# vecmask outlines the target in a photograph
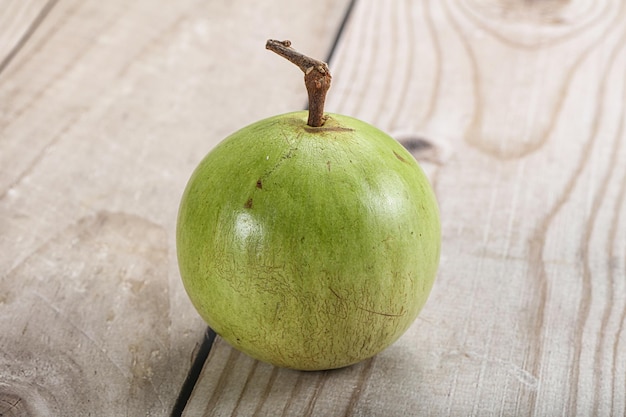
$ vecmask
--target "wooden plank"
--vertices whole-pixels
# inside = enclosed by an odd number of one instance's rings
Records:
[[[626,3],[615,0],[560,2],[443,1],[395,2],[359,0],[331,65],[333,81],[326,110],[357,116],[390,132],[413,150],[433,181],[440,203],[443,226],[443,249],[440,272],[431,297],[416,323],[396,344],[369,361],[336,372],[298,373],[259,364],[218,341],[211,354],[189,405],[187,415],[588,415],[623,415],[626,411],[626,238],[626,134],[624,127],[626,96]]]
[[[3,12],[0,16],[0,74],[9,65],[11,61],[17,54],[23,45],[27,43],[31,35],[35,32],[39,25],[56,4],[56,0],[32,0],[28,1],[12,0],[4,0],[0,6]]]
[[[274,76],[285,79],[283,88],[256,80],[249,73],[250,62],[275,59],[264,48],[266,38],[297,34],[297,41],[313,53],[322,53],[330,47],[337,19],[330,2],[314,2],[307,15],[296,13],[297,5],[280,0],[254,5],[240,1],[220,2],[135,0],[106,2],[69,0],[55,3],[0,74],[0,382],[0,415],[167,415],[171,411],[205,328],[182,289],[175,257],[174,229],[179,199],[189,175],[204,154],[225,135],[245,123],[288,108],[301,108],[305,93],[294,94],[302,79],[289,65],[277,66]],[[14,21],[12,28],[29,28],[36,14],[34,4],[19,6],[30,13],[12,14],[17,6],[0,8],[0,22]],[[22,29],[13,33],[2,27],[3,39],[18,39]]]

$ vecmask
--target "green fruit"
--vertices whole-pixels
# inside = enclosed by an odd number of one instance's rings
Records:
[[[426,177],[414,159],[397,141],[370,125],[346,116],[330,114],[321,127],[307,126],[307,112],[296,112],[265,119],[244,128],[228,137],[208,154],[193,173],[182,198],[177,225],[177,252],[182,280],[192,303],[211,328],[233,346],[255,358],[283,367],[305,370],[331,369],[346,366],[377,354],[401,336],[413,322],[426,301],[435,278],[440,252],[440,225],[435,197]]]

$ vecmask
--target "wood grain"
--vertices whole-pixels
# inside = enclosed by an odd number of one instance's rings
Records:
[[[291,92],[300,88],[301,77],[288,66],[278,66],[273,76],[285,79],[282,89],[250,77],[249,67],[259,61],[275,62],[264,49],[266,38],[288,36],[312,53],[322,54],[329,48],[339,16],[326,1],[309,6],[310,16],[294,13],[303,3],[276,0],[255,5],[240,1],[223,2],[134,0],[130,1],[39,1],[3,2],[0,11],[0,204],[0,415],[167,415],[171,411],[205,328],[182,289],[175,258],[174,231],[179,197],[192,170],[207,151],[224,136],[248,122],[288,108],[301,107],[306,95]]]
[[[8,0],[4,0],[2,4],[3,12],[0,16],[0,58],[0,74],[6,68],[27,42],[56,4],[57,0],[24,1]]]
[[[443,220],[443,251],[439,276],[429,302],[414,325],[395,345],[369,361],[347,369],[321,373],[294,373],[254,362],[220,342],[214,347],[185,415],[404,415],[624,415],[626,411],[626,212],[626,134],[624,127],[626,96],[626,3],[618,1],[542,1],[453,0],[420,2],[359,0],[331,63],[333,79],[326,110],[357,116],[387,130],[413,150],[436,186]]]

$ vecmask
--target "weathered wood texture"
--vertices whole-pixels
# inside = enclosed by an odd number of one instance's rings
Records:
[[[249,71],[258,61],[276,62],[264,48],[266,37],[291,37],[305,49],[321,56],[330,48],[344,8],[333,1],[312,2],[274,1],[253,3],[236,0],[226,2],[139,0],[100,1],[54,0],[42,1],[4,0],[0,2],[0,415],[119,416],[166,415],[171,411],[205,328],[186,297],[179,278],[174,249],[174,228],[179,199],[188,177],[203,155],[228,133],[251,121],[302,106],[306,97],[292,68],[277,65],[260,80]],[[271,76],[285,80],[280,85],[266,82]]]
[[[443,222],[443,250],[439,277],[427,306],[409,332],[389,349],[372,359],[347,369],[317,373],[302,373],[272,368],[239,354],[220,341],[215,345],[187,409],[187,415],[353,415],[364,416],[449,415],[614,416],[626,414],[626,174],[626,1],[498,1],[494,0],[392,1],[359,0],[331,65],[333,80],[326,109],[359,117],[395,134],[421,159],[437,190]]]

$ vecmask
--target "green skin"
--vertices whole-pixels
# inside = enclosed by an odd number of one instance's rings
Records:
[[[195,170],[182,197],[177,226],[177,252],[182,280],[192,303],[211,328],[233,346],[255,358],[278,366],[303,370],[319,370],[343,367],[373,356],[397,340],[413,322],[426,301],[434,281],[440,255],[440,225],[436,199],[426,177],[413,157],[396,141],[371,125],[346,116],[332,114],[321,128],[306,126],[307,112],[296,112],[262,120],[232,134],[210,152]]]

